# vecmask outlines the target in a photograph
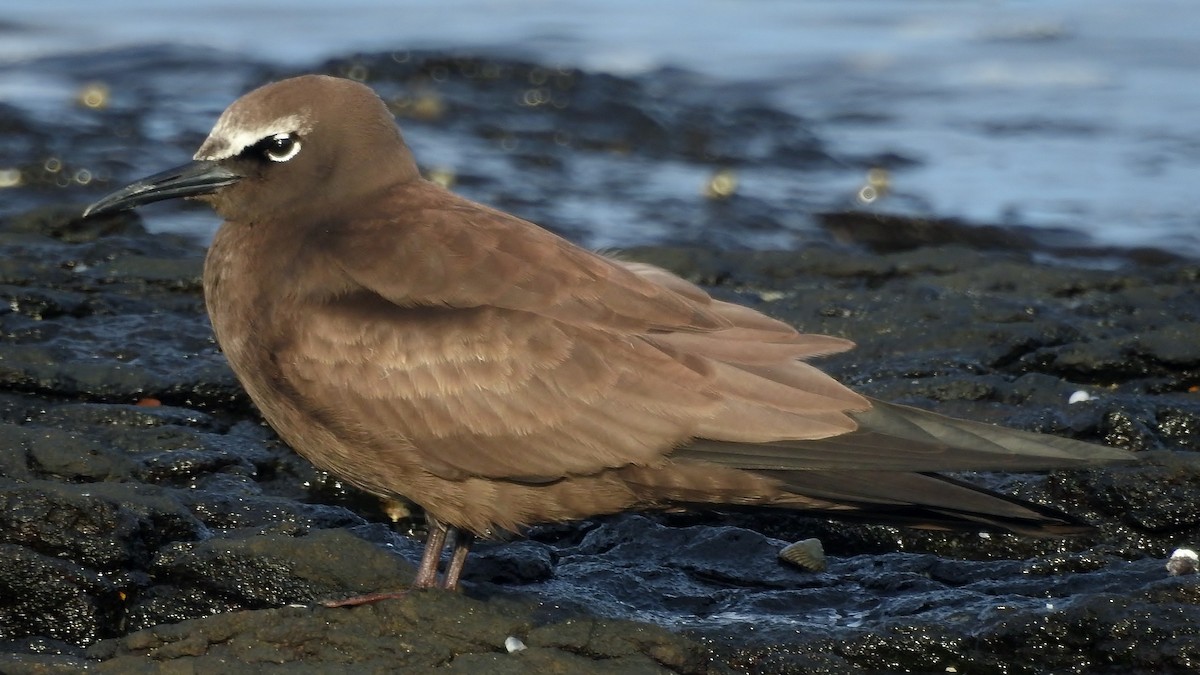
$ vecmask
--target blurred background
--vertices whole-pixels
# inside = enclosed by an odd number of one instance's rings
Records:
[[[227,104],[259,83],[304,72],[327,72],[366,80],[391,103],[426,174],[471,197],[505,208],[595,247],[667,244],[728,248],[790,248],[815,240],[856,237],[843,214],[886,216],[873,222],[885,232],[913,220],[1000,233],[1006,244],[1060,249],[1151,247],[1187,257],[1200,256],[1200,222],[1192,190],[1200,183],[1200,25],[1183,3],[1169,0],[1052,0],[1045,2],[690,0],[584,2],[580,0],[193,1],[185,7],[141,0],[95,3],[48,1],[8,4],[0,13],[0,218],[43,206],[84,203],[125,182],[186,161]],[[204,208],[162,204],[148,211],[148,227],[210,236],[218,223]]]

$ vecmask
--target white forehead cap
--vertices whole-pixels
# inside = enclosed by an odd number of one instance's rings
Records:
[[[307,108],[295,113],[265,121],[253,119],[235,106],[224,112],[205,141],[194,155],[193,160],[221,160],[237,155],[250,146],[265,138],[284,133],[306,134],[312,130],[311,111]]]

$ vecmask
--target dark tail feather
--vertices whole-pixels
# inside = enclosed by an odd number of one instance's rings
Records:
[[[839,519],[898,525],[926,529],[969,531],[1007,531],[1030,536],[1051,537],[1083,534],[1095,530],[1092,526],[1074,517],[1054,509],[1026,502],[965,482],[937,474],[864,471],[850,472],[796,471],[782,472],[759,472],[781,481],[787,490],[806,497],[816,497],[843,505],[844,509],[814,510],[804,507],[806,511]]]
[[[840,519],[866,521],[930,529],[1009,531],[1034,536],[1059,536],[1084,533],[1094,529],[1066,513],[1021,501],[962,481],[931,473],[935,471],[1025,471],[1058,468],[1085,468],[1136,460],[1136,454],[1065,438],[941,416],[925,410],[873,400],[868,411],[849,413],[859,426],[856,431],[820,439],[783,440],[754,444],[700,438],[673,453],[674,458],[722,465],[780,480],[785,490],[797,496],[791,505],[787,498],[776,503]],[[814,508],[813,499],[832,503],[832,508]]]
[[[758,471],[810,470],[814,471],[863,470],[926,471],[1026,471],[1059,468],[1078,468],[1133,461],[1136,456],[1126,451],[1056,436],[1013,429],[943,416],[926,410],[873,400],[871,410],[849,414],[860,425],[857,431],[821,439],[787,440],[755,444],[699,439],[675,452],[675,457]]]

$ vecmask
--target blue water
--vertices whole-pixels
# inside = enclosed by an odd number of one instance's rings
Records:
[[[102,3],[51,1],[7,4],[0,12],[0,101],[25,108],[52,107],[75,95],[67,83],[22,74],[22,64],[56,56],[159,43],[194,45],[299,68],[358,51],[422,48],[500,48],[551,63],[622,74],[644,73],[663,66],[678,66],[718,80],[750,84],[776,105],[803,117],[838,156],[900,155],[918,161],[892,172],[889,195],[867,208],[995,223],[1066,228],[1102,245],[1153,246],[1200,256],[1200,221],[1194,193],[1200,179],[1200,21],[1189,2],[1165,0],[1049,0],[1045,2],[937,2],[922,0],[865,0],[857,2],[763,0],[645,1],[513,0],[295,2],[194,0],[185,7],[145,0],[116,0]],[[846,206],[865,179],[860,169],[832,170],[802,176],[747,170],[739,177],[742,192],[771,201],[802,191],[816,208]],[[592,245],[653,243],[654,229],[590,202],[563,200],[567,215],[593,230]],[[703,170],[669,166],[652,174],[657,192],[694,197]],[[444,152],[437,162],[455,162],[454,153]],[[240,93],[230,81],[228,101]],[[198,111],[214,118],[219,109]]]

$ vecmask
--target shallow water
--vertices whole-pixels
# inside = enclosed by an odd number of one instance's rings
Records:
[[[1200,65],[1195,15],[1170,0],[1142,2],[1063,0],[1042,3],[844,2],[607,2],[504,0],[399,3],[371,0],[336,4],[317,2],[193,2],[183,9],[138,0],[96,4],[58,1],[12,4],[0,16],[0,101],[29,112],[50,129],[86,124],[86,116],[71,104],[85,75],[136,78],[147,63],[128,57],[154,45],[171,44],[179,63],[153,62],[158,75],[138,84],[151,90],[140,103],[154,107],[146,139],[117,140],[104,150],[131,163],[114,181],[185,159],[181,149],[159,155],[146,143],[199,137],[226,104],[258,80],[246,64],[267,65],[284,74],[316,68],[323,59],[357,52],[430,48],[515,53],[548,65],[561,64],[655,82],[665,66],[697,73],[690,95],[711,101],[744,99],[798,116],[831,161],[803,169],[750,165],[738,168],[739,194],[798,211],[794,221],[755,229],[735,220],[685,234],[656,222],[662,202],[694,200],[714,167],[701,162],[581,160],[571,179],[546,187],[512,184],[471,195],[482,198],[526,190],[529,202],[554,197],[559,206],[525,214],[549,219],[548,226],[575,233],[596,247],[686,240],[718,246],[787,247],[812,226],[807,213],[851,206],[999,224],[1060,228],[1100,245],[1155,246],[1191,255],[1200,254],[1200,228],[1190,188],[1200,181],[1200,91],[1188,85]],[[410,138],[424,164],[454,169],[504,169],[494,146],[466,147],[470,141],[410,130]],[[872,165],[889,169],[889,194],[868,206],[855,200]],[[194,210],[186,219],[152,220],[151,227],[210,233],[216,221]],[[618,198],[590,188],[596,175],[626,174],[637,189]],[[8,189],[0,213],[53,199]],[[188,59],[227,61],[227,67],[189,69]],[[6,146],[5,165],[21,155]]]

